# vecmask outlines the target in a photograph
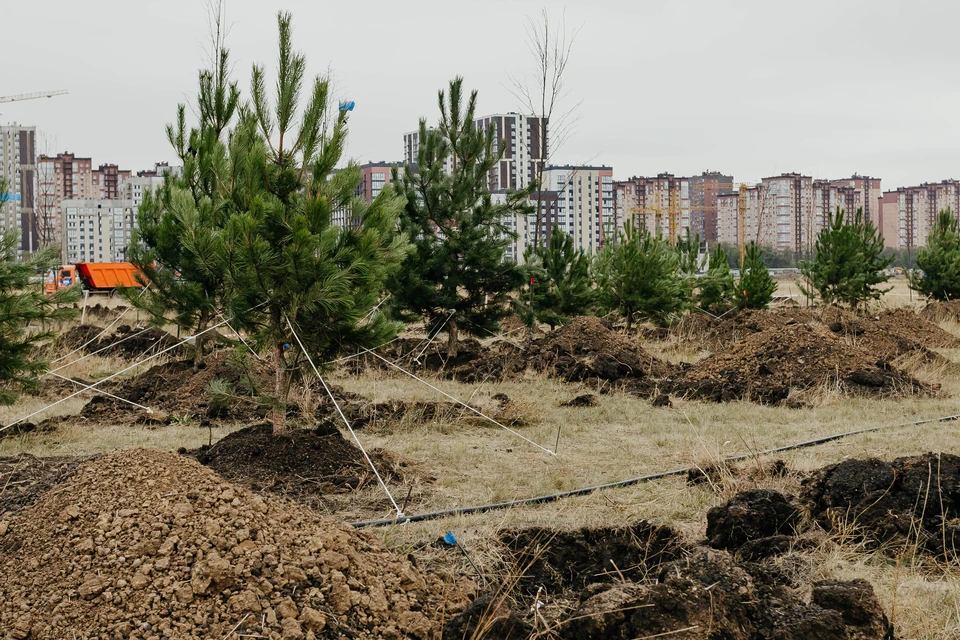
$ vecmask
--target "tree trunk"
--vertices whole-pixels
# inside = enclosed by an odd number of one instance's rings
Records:
[[[626,330],[629,332],[632,328],[632,319],[633,321],[632,313],[628,312],[625,316],[626,324]]]
[[[277,342],[274,349],[275,363],[275,387],[276,405],[273,414],[273,436],[287,434],[288,428],[286,421],[286,399],[284,394],[285,386],[285,367],[284,348],[283,343]]]
[[[459,345],[458,328],[455,317],[448,322],[448,337],[447,354],[448,358],[455,358],[458,353],[458,343]]]
[[[203,360],[203,345],[205,337],[202,331],[206,330],[207,321],[207,317],[205,313],[201,313],[194,340],[194,360],[193,365],[194,371],[198,371]]]

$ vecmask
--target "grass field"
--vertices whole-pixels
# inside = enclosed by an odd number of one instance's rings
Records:
[[[357,434],[367,448],[384,448],[407,462],[404,481],[390,488],[407,513],[419,513],[526,498],[612,482],[661,471],[716,464],[724,458],[870,427],[889,427],[880,431],[849,437],[820,446],[749,459],[719,485],[688,486],[682,476],[545,504],[370,530],[388,546],[404,553],[416,550],[425,564],[466,562],[423,545],[453,530],[484,573],[494,575],[501,570],[496,537],[502,529],[534,524],[560,528],[621,525],[644,519],[676,528],[693,542],[704,538],[706,512],[746,487],[763,486],[795,494],[799,489],[799,477],[774,478],[763,471],[777,458],[801,473],[853,457],[891,458],[928,452],[960,452],[960,430],[955,422],[896,427],[907,422],[959,413],[960,375],[953,366],[916,371],[921,380],[942,384],[942,397],[877,400],[845,398],[829,387],[818,391],[810,408],[765,407],[745,402],[718,404],[674,399],[672,408],[654,408],[649,401],[621,393],[601,394],[596,408],[562,408],[560,403],[591,389],[536,375],[519,381],[471,385],[431,379],[431,383],[467,404],[486,407],[494,394],[506,394],[523,422],[512,429],[558,454],[552,456],[495,424],[452,418],[426,422],[404,421],[385,429],[365,429]],[[944,565],[916,555],[906,546],[899,555],[869,552],[840,538],[824,536],[818,549],[792,554],[812,578],[867,578],[874,586],[900,637],[942,639],[960,637],[960,574],[955,564]],[[72,423],[49,433],[33,433],[0,440],[0,455],[83,455],[126,447],[193,448],[221,437],[236,427],[200,428],[196,422],[185,421],[158,428]],[[435,390],[399,374],[369,373],[362,376],[332,376],[336,385],[372,400],[439,400]],[[389,500],[373,481],[355,494],[336,502],[336,516],[347,521],[392,516]],[[64,371],[94,380],[120,368],[122,360],[90,358]],[[646,345],[650,351],[674,361],[695,362],[704,352],[663,343]],[[43,407],[52,398],[45,396],[0,409],[0,419],[4,424]],[[85,401],[81,395],[37,417],[77,414]],[[906,284],[899,281],[884,302],[890,306],[902,305]],[[940,350],[941,355],[960,364],[960,350]],[[795,283],[781,283],[780,293],[794,292]],[[944,328],[960,336],[960,326],[944,323]]]

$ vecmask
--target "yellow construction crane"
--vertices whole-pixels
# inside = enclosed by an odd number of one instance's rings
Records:
[[[0,103],[30,100],[42,98],[50,98],[55,96],[67,94],[68,90],[55,90],[50,91],[22,94],[0,97]]]
[[[747,187],[746,183],[740,183],[738,195],[737,229],[738,237],[739,259],[739,267],[741,270],[741,278],[745,259],[746,221]]]

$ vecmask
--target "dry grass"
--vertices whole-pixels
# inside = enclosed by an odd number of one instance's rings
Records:
[[[653,408],[648,401],[622,394],[601,395],[595,408],[560,408],[560,403],[592,389],[537,376],[518,381],[473,385],[431,380],[437,387],[483,410],[494,405],[493,395],[505,392],[527,426],[515,427],[524,436],[552,450],[559,436],[558,456],[551,456],[495,425],[465,420],[458,413],[427,422],[411,420],[358,433],[365,447],[383,447],[412,463],[413,473],[405,485],[392,487],[399,502],[410,493],[408,512],[417,513],[531,497],[605,483],[671,469],[713,465],[724,458],[837,433],[958,413],[955,398],[960,396],[960,374],[956,367],[917,366],[916,376],[943,385],[944,397],[879,400],[846,398],[828,387],[806,394],[812,408],[765,407],[743,402],[719,404],[674,400],[674,408]],[[774,457],[766,455],[740,464],[741,472],[723,477],[717,485],[688,486],[682,477],[606,491],[546,504],[372,530],[389,546],[401,552],[419,550],[429,562],[462,562],[453,554],[423,548],[423,544],[453,530],[484,573],[493,575],[502,567],[497,535],[504,528],[534,525],[563,528],[624,525],[642,518],[674,527],[693,541],[704,538],[706,511],[744,488],[764,486],[795,494],[799,488],[798,477],[772,478],[765,472]],[[960,637],[960,573],[954,568],[893,561],[834,539],[801,557],[812,579],[866,577],[873,585],[902,637],[941,639]],[[207,443],[209,430],[185,423],[161,428],[77,424],[49,433],[0,440],[2,456],[26,452],[42,455],[86,454],[133,446],[150,446],[168,450]],[[888,429],[777,455],[793,470],[807,471],[851,457],[891,458],[933,451],[960,452],[960,430],[954,422]],[[417,381],[390,373],[374,372],[362,377],[333,377],[332,382],[372,400],[436,401],[446,399]],[[378,488],[370,486],[339,515],[347,520],[390,516]],[[94,380],[118,369],[124,361],[92,357],[66,370],[68,374]],[[673,362],[695,362],[702,354],[674,341],[644,344],[652,354]],[[26,398],[16,407],[0,409],[0,419],[5,423],[44,405],[44,398]],[[55,410],[64,414],[78,412],[84,401],[76,398]],[[960,348],[937,352],[960,364]],[[942,323],[943,328],[960,336],[959,323]],[[215,428],[212,434],[214,441],[234,428]]]

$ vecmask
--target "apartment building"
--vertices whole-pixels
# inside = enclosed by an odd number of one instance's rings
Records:
[[[691,221],[690,230],[692,236],[699,236],[701,240],[711,245],[716,243],[718,238],[718,222],[717,199],[720,194],[733,192],[733,177],[715,171],[706,171],[697,176],[688,177],[689,184]]]
[[[103,164],[91,172],[91,182],[95,199],[117,199],[119,196],[120,186],[123,182],[131,177],[131,171],[119,169],[117,165],[113,164]]]
[[[739,242],[739,215],[740,191],[729,193],[721,193],[717,195],[717,242],[736,246]],[[744,238],[746,242],[755,241],[762,238],[761,229],[761,213],[763,202],[763,190],[761,185],[754,185],[743,190],[745,215],[744,220]]]
[[[955,213],[960,211],[960,183],[956,180],[950,179],[935,183],[924,183],[918,186],[902,187],[896,190],[883,193],[881,204],[880,227],[887,247],[898,249],[912,249],[925,246],[928,236],[936,221],[939,211],[950,208]]]
[[[357,195],[363,197],[367,202],[371,202],[380,194],[384,186],[391,183],[392,175],[392,171],[394,167],[402,167],[401,163],[381,161],[363,164],[359,166],[361,173],[361,182],[357,189]]]
[[[128,247],[132,239],[132,232],[136,225],[136,208],[132,200],[65,199],[61,202],[62,236],[62,254],[66,264],[85,261],[98,262],[125,261]]]
[[[20,253],[31,253],[41,245],[35,217],[37,175],[35,143],[36,139],[36,128],[32,126],[24,126],[14,123],[6,126],[0,126],[0,176],[6,183],[6,193],[0,203],[0,234],[15,229],[20,235]]]
[[[37,161],[38,175],[38,211],[37,220],[40,234],[45,242],[60,243],[62,239],[61,203],[67,199],[94,199],[98,197],[98,191],[94,189],[92,162],[92,158],[78,157],[74,153],[63,152],[54,157],[41,155]]]
[[[691,198],[691,182],[689,178],[676,176],[669,173],[662,173],[654,177],[632,177],[628,180],[616,182],[613,191],[616,201],[613,206],[616,219],[616,228],[621,230],[625,220],[631,219],[637,227],[647,229],[654,233],[660,232],[665,236],[670,236],[670,216],[672,211],[676,221],[675,240],[697,233],[691,228],[692,219]]]
[[[493,128],[495,132],[495,146],[503,150],[503,154],[497,166],[491,171],[489,187],[491,191],[516,190],[527,187],[537,176],[541,162],[540,157],[546,157],[549,131],[543,118],[516,113],[507,113],[482,116],[474,121],[476,126],[486,129]],[[404,154],[403,159],[406,164],[416,166],[420,142],[419,131],[404,133]],[[447,161],[445,168],[449,171],[453,166]]]

